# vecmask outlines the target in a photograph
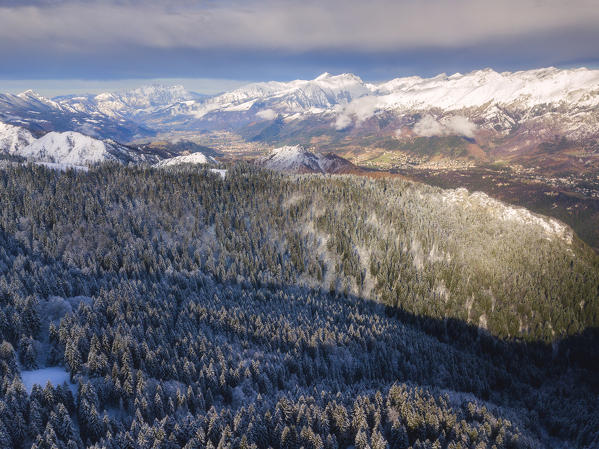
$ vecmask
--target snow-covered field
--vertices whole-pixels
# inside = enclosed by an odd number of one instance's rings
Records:
[[[74,395],[76,392],[76,386],[69,381],[69,375],[63,367],[50,367],[35,370],[25,371],[21,371],[21,375],[22,381],[28,393],[31,393],[33,386],[37,384],[43,388],[47,383],[49,381],[54,386],[62,385],[65,381],[69,386]]]

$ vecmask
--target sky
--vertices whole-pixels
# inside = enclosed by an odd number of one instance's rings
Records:
[[[551,66],[562,67],[599,67],[599,8],[595,0],[244,0],[0,0],[0,91],[18,92],[29,88],[51,95],[119,90],[154,82],[183,84],[188,89],[210,94],[230,89],[251,81],[311,79],[323,72],[339,73],[352,72],[371,82],[409,75],[433,76],[439,73],[465,72],[487,67],[500,71],[510,71]]]

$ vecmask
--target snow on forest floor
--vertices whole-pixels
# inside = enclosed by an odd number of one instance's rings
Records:
[[[227,170],[225,169],[210,169],[211,172],[219,174],[223,180],[226,176],[226,174]]]
[[[34,370],[21,371],[21,375],[22,381],[28,393],[31,393],[33,386],[37,384],[44,388],[48,381],[55,387],[66,382],[75,396],[76,390],[76,386],[69,381],[69,373],[62,367],[57,366],[55,367],[51,367]]]
[[[67,163],[63,163],[43,162],[38,161],[34,164],[44,166],[51,169],[62,171],[67,171],[68,169],[72,169],[78,171],[82,171],[86,172],[89,170],[87,166],[76,165]]]

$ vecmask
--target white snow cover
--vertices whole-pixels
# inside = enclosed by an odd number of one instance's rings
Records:
[[[257,160],[257,163],[267,168],[274,170],[301,173],[313,172],[318,173],[337,173],[341,172],[345,169],[353,167],[349,161],[334,155],[324,155],[318,152],[311,152],[299,144],[294,146],[285,146],[273,150],[267,155]]]
[[[153,166],[158,167],[163,167],[174,166],[184,164],[215,164],[216,160],[199,152],[186,155],[178,156],[160,161]]]
[[[210,169],[210,172],[217,174],[223,179],[225,179],[227,171],[226,169]]]
[[[459,188],[458,189],[446,190],[442,193],[442,201],[449,203],[458,203],[465,207],[471,206],[483,209],[491,213],[493,217],[502,220],[538,227],[550,239],[557,238],[562,240],[568,244],[572,244],[573,234],[569,227],[555,219],[537,215],[524,208],[511,206],[500,201],[492,198],[481,192],[473,192],[471,195],[466,188]]]
[[[61,171],[66,171],[72,169],[76,171],[80,171],[87,172],[89,169],[85,166],[69,164],[62,163],[42,162],[35,162],[36,165],[44,166],[50,169]]]
[[[259,159],[258,163],[273,170],[286,171],[304,172],[308,171],[313,172],[321,172],[322,170],[319,156],[309,151],[304,147],[299,144],[294,146],[286,146],[274,149],[269,154],[264,157]]]
[[[30,132],[23,128],[7,124],[0,122],[0,153],[5,152],[9,154],[15,154],[36,140]]]
[[[480,106],[490,102],[502,104],[509,104],[517,101],[529,107],[542,103],[578,102],[589,105],[596,105],[599,101],[597,94],[589,96],[588,93],[599,88],[599,70],[590,70],[583,68],[568,70],[552,68],[525,71],[497,73],[491,69],[478,70],[464,75],[457,73],[451,76],[443,74],[428,79],[419,77],[399,78],[377,86],[376,93],[383,97],[383,104],[401,107],[411,107],[418,105],[437,107],[449,110]]]
[[[522,110],[526,110],[538,105],[549,104],[568,104],[586,108],[599,106],[599,70],[590,70],[583,68],[568,70],[546,68],[536,70],[498,73],[490,69],[478,70],[464,75],[459,73],[449,76],[442,74],[432,78],[409,77],[396,79],[377,85],[370,85],[371,91],[367,97],[355,99],[347,105],[337,109],[338,117],[336,127],[346,124],[354,118],[359,121],[371,116],[377,111],[384,110],[426,110],[437,108],[447,111],[457,111],[468,108],[491,107],[496,104],[515,107]]]
[[[82,166],[107,160],[115,160],[116,158],[108,152],[107,146],[104,142],[76,132],[69,131],[61,133],[55,132],[50,132],[21,150],[18,154],[22,156],[36,161],[63,164],[78,165]]]
[[[358,77],[351,74],[344,74],[335,76],[325,73],[313,80],[297,80],[285,83],[275,81],[251,84],[229,92],[204,100],[193,102],[181,102],[170,109],[171,115],[189,115],[195,118],[200,118],[213,111],[238,111],[250,109],[257,100],[273,106],[257,111],[258,117],[265,119],[273,119],[279,112],[289,114],[298,112],[305,113],[318,113],[326,111],[339,104],[345,104],[353,99],[368,94],[371,89]]]
[[[545,68],[536,70],[498,73],[490,69],[479,70],[466,74],[457,73],[450,76],[443,74],[430,78],[414,76],[394,79],[383,83],[366,83],[353,74],[332,75],[325,73],[313,80],[297,80],[289,82],[268,82],[251,84],[220,95],[205,99],[178,102],[164,109],[164,113],[200,118],[211,112],[240,111],[249,110],[257,103],[263,107],[254,113],[260,118],[272,120],[278,113],[288,117],[298,114],[334,113],[337,117],[335,126],[340,129],[355,121],[360,122],[383,110],[394,110],[399,111],[440,109],[448,112],[480,107],[492,109],[495,105],[512,106],[524,111],[538,105],[563,103],[585,108],[599,106],[599,70]]]
[[[51,367],[49,368],[44,368],[36,370],[25,371],[21,371],[21,379],[28,393],[30,394],[34,385],[39,385],[43,388],[45,387],[48,381],[54,386],[62,385],[65,381],[75,395],[76,391],[76,386],[70,383],[70,377],[64,367]]]
[[[78,112],[93,113],[97,111],[109,117],[114,118],[128,117],[133,116],[141,112],[145,112],[149,113],[164,107],[180,102],[197,98],[198,96],[188,91],[181,85],[169,86],[157,85],[149,85],[119,93],[102,93],[94,96],[84,97],[68,97],[60,101],[61,105],[69,107]]]

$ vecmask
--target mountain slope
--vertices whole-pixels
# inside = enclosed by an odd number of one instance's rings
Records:
[[[185,99],[165,106],[154,119],[159,126],[158,118],[162,117],[165,122],[181,120],[193,124],[205,117],[228,113],[236,120],[244,119],[271,120],[279,114],[290,120],[296,120],[307,114],[329,114],[335,117],[337,126],[363,121],[380,111],[391,110],[396,112],[441,110],[445,112],[469,110],[480,120],[491,126],[498,125],[506,127],[521,119],[528,119],[539,114],[530,108],[558,105],[585,110],[599,106],[599,70],[576,69],[570,70],[549,68],[527,71],[497,73],[490,69],[475,71],[464,75],[459,73],[449,76],[442,74],[432,78],[411,77],[401,78],[378,84],[366,83],[353,74],[331,75],[326,73],[312,80],[299,80],[288,82],[270,82],[253,84],[207,99]],[[512,116],[515,111],[521,112],[522,116]]]
[[[108,161],[118,161],[124,163],[155,163],[159,157],[153,153],[135,148],[122,145],[112,140],[103,141],[72,131],[63,133],[51,132],[36,140],[13,154],[38,162],[44,162],[73,165],[86,165]]]
[[[109,138],[127,141],[139,136],[150,136],[154,134],[151,130],[127,118],[107,114],[92,103],[86,103],[84,107],[82,97],[72,102],[59,100],[55,101],[48,99],[30,90],[16,95],[10,94],[0,94],[0,121],[18,126],[24,127],[34,133],[74,131],[103,138]]]
[[[200,99],[204,96],[185,90],[183,86],[178,85],[172,86],[166,86],[155,84],[121,92],[108,92],[95,95],[88,95],[82,96],[72,95],[59,97],[54,99],[61,105],[89,115],[99,112],[115,119],[131,119],[142,122],[147,115],[163,107],[180,102]]]
[[[7,124],[0,122],[0,153],[7,153],[12,155],[18,152],[36,140],[34,136],[27,130],[23,128]]]

